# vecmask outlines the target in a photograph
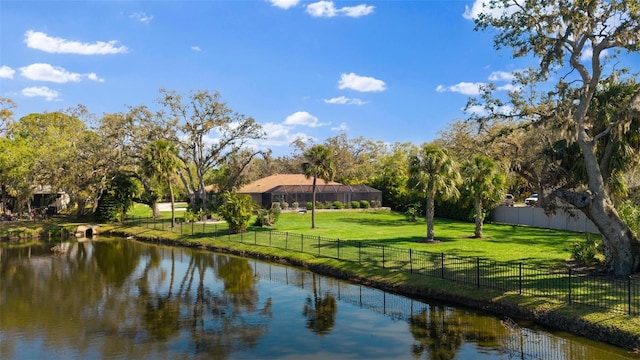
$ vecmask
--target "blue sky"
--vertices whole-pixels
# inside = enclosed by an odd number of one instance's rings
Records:
[[[0,96],[10,98],[17,103],[16,118],[35,112],[55,111],[83,104],[94,114],[125,112],[128,106],[145,105],[155,109],[160,87],[184,93],[197,89],[219,91],[223,100],[235,111],[254,118],[267,130],[267,138],[261,145],[283,155],[291,152],[290,144],[297,136],[310,137],[319,143],[344,131],[350,139],[361,136],[374,140],[421,143],[433,140],[450,122],[467,117],[462,110],[478,84],[493,81],[500,85],[508,85],[508,73],[531,64],[512,59],[508,51],[495,52],[491,32],[476,32],[470,15],[475,1],[298,1],[294,0],[196,1],[48,1],[1,0],[0,9]]]

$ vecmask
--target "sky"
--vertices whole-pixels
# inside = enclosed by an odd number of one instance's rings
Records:
[[[493,82],[507,90],[511,71],[531,65],[512,58],[508,50],[496,51],[493,46],[493,33],[474,31],[473,15],[481,0],[300,1],[296,0],[74,1],[1,0],[0,5],[0,96],[12,99],[17,104],[14,119],[28,114],[64,110],[81,104],[98,117],[105,113],[126,112],[130,106],[144,105],[157,110],[161,87],[187,95],[191,91],[205,90],[219,92],[223,101],[234,111],[254,119],[263,126],[267,136],[259,145],[273,150],[275,154],[291,154],[291,141],[299,137],[318,143],[344,132],[349,138],[362,137],[376,141],[422,143],[432,141],[452,122],[469,117],[463,110],[469,97],[477,94],[479,84]]]

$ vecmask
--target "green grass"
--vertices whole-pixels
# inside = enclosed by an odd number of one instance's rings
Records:
[[[316,228],[311,230],[311,213],[283,212],[276,226],[266,228],[248,229],[262,231],[267,229],[302,235],[344,240],[358,240],[401,248],[448,254],[469,257],[477,257],[500,261],[514,261],[536,266],[554,267],[563,265],[571,256],[571,244],[577,242],[584,242],[585,233],[572,232],[503,224],[484,224],[482,239],[473,238],[475,224],[439,218],[435,218],[435,234],[440,243],[424,243],[418,242],[426,237],[426,225],[424,217],[417,222],[408,222],[403,214],[383,210],[371,211],[320,211],[316,213]],[[184,224],[181,230],[182,234],[206,234],[214,231],[225,232],[226,228],[222,225]],[[137,204],[129,215],[137,217],[151,217],[151,211],[148,206]],[[170,218],[170,212],[162,212],[162,219]],[[161,228],[158,219],[155,227]],[[182,214],[176,213],[177,218]],[[168,225],[162,225],[163,229]]]

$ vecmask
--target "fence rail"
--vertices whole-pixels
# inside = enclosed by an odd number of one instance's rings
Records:
[[[262,228],[239,234],[232,234],[224,223],[185,223],[177,218],[176,226],[172,229],[167,219],[139,218],[127,219],[127,224],[143,226],[160,230],[178,232],[195,237],[210,237],[310,254],[320,257],[332,258],[376,266],[386,269],[467,284],[478,287],[516,293],[523,295],[553,299],[570,304],[576,304],[614,311],[631,315],[640,315],[640,281],[632,276],[621,278],[594,275],[569,269],[556,269],[533,266],[520,262],[503,262],[477,257],[466,257],[390,246],[358,240],[349,241],[271,230]]]

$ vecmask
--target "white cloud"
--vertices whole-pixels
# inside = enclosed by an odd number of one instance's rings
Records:
[[[488,111],[482,106],[480,105],[475,105],[470,107],[463,111],[469,114],[475,115],[478,116],[485,116],[489,115]],[[512,113],[513,107],[510,105],[505,105],[503,106],[498,108],[494,110],[496,113],[504,115],[508,115]]]
[[[299,2],[299,0],[269,0],[269,1],[272,5],[273,6],[278,7],[284,9],[288,9],[296,6]]]
[[[358,105],[358,106],[366,104],[367,102],[357,98],[348,98],[344,96],[339,96],[341,97],[337,97],[329,99],[324,99],[324,102],[330,104],[334,104],[353,105]]]
[[[28,79],[38,81],[46,81],[58,83],[79,82],[84,78],[95,81],[103,82],[104,80],[97,77],[95,73],[82,74],[78,73],[72,73],[61,67],[55,67],[49,64],[43,63],[36,63],[27,66],[19,68],[22,76]]]
[[[474,20],[478,18],[479,14],[484,13],[489,14],[494,17],[497,18],[506,13],[507,14],[515,12],[517,9],[517,7],[512,5],[507,8],[501,8],[493,9],[485,8],[484,4],[487,0],[475,0],[471,8],[465,5],[465,10],[462,15],[464,19],[470,20]]]
[[[460,93],[466,95],[476,95],[480,94],[480,88],[487,84],[483,83],[461,82],[455,85],[446,87],[442,85],[438,85],[436,89],[437,92],[453,92]]]
[[[334,3],[331,1],[322,0],[306,6],[306,12],[312,16],[317,17],[334,17],[340,15],[351,17],[361,17],[373,13],[375,7],[371,5],[360,4],[360,5],[348,7],[336,8]]]
[[[318,17],[332,17],[336,16],[338,12],[333,2],[331,1],[321,1],[307,5],[306,10],[311,16]]]
[[[198,46],[193,46],[190,48],[194,51],[199,52],[201,51],[201,48]]]
[[[100,41],[93,43],[82,43],[78,41],[72,41],[60,38],[51,37],[42,32],[36,32],[32,30],[28,30],[25,34],[25,42],[28,47],[50,53],[68,53],[86,55],[99,55],[125,53],[129,50],[124,46],[119,45],[119,42],[114,40],[106,42]]]
[[[328,124],[320,123],[318,122],[318,118],[305,111],[298,111],[286,117],[284,123],[285,125],[300,126],[317,127],[326,125]]]
[[[104,82],[104,79],[98,77],[97,74],[93,73],[90,73],[86,74],[86,76],[89,80],[101,82]]]
[[[263,147],[276,146],[286,146],[290,145],[293,141],[299,138],[305,139],[311,137],[301,132],[297,132],[293,133],[291,127],[287,126],[283,124],[277,124],[268,122],[270,123],[261,124],[266,134],[266,139],[258,140],[259,146]]]
[[[347,74],[343,73],[339,82],[338,87],[340,89],[350,89],[362,92],[377,92],[385,90],[385,82],[381,80],[370,77],[362,76],[352,73]]]
[[[58,92],[49,88],[45,86],[40,87],[31,87],[23,89],[21,92],[24,96],[31,97],[44,97],[48,101],[56,100],[59,96]]]
[[[0,78],[4,78],[13,79],[13,75],[15,74],[15,70],[7,66],[3,65],[4,66],[0,66]]]
[[[151,21],[154,17],[153,15],[148,15],[144,12],[135,12],[129,16],[130,18],[142,23],[150,23]]]
[[[350,7],[344,7],[340,9],[340,12],[349,17],[358,17],[365,16],[371,14],[374,10],[374,6],[361,4],[356,6]]]
[[[349,130],[349,128],[345,122],[343,122],[337,127],[332,127],[331,129],[332,131],[345,132]]]
[[[509,81],[513,80],[514,76],[512,72],[500,71],[493,71],[489,76],[489,80],[492,81]]]

